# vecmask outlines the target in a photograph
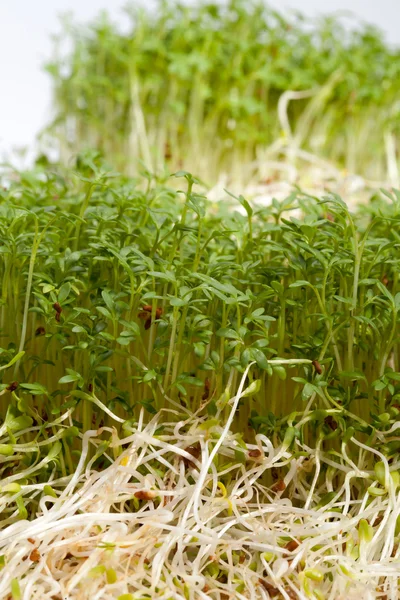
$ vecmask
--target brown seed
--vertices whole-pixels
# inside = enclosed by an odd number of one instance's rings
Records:
[[[137,314],[140,319],[145,321],[145,330],[149,329],[152,323],[151,312],[152,314],[152,306],[150,305],[145,305],[142,311]],[[158,319],[161,317],[163,311],[162,308],[157,307],[155,311],[155,318]]]
[[[328,425],[334,432],[338,427],[338,425],[331,415],[328,415],[324,420],[325,424]]]
[[[259,578],[259,584],[263,586],[266,591],[271,595],[275,595],[279,594],[279,589],[274,586],[271,584],[266,580],[262,578]]]
[[[152,306],[150,305],[146,305],[144,306],[143,307],[143,312],[148,313],[152,313]],[[163,311],[162,308],[158,307],[156,307],[155,313],[157,318],[159,318],[161,315]],[[142,316],[141,318],[143,318]]]
[[[32,538],[28,538],[27,541],[32,544],[34,545],[36,543],[34,539]]]
[[[382,279],[382,283],[386,286],[389,284],[389,280],[386,274],[385,274]]]
[[[165,160],[170,160],[172,157],[171,147],[169,143],[170,142],[166,142],[164,148],[164,156]]]
[[[285,545],[285,549],[289,551],[290,552],[292,552],[298,548],[299,544],[296,540],[292,540]]]
[[[251,458],[259,458],[262,456],[262,452],[258,449],[253,449],[248,452],[248,457]]]
[[[277,480],[279,477],[279,472],[278,468],[274,467],[272,467],[271,470],[271,475],[274,480]]]
[[[57,312],[55,316],[55,320],[58,322],[60,322],[60,313]]]
[[[142,311],[138,313],[138,317],[142,320],[143,320],[147,321],[150,317],[148,312],[144,311]]]
[[[312,363],[317,373],[320,374],[322,373],[322,368],[320,364],[317,360],[313,360]]]
[[[284,481],[282,480],[278,480],[271,488],[272,491],[276,492],[280,492],[285,490],[286,489],[286,485]]]
[[[201,453],[201,448],[199,443],[190,446],[186,448],[185,447],[185,451],[190,454],[193,458],[197,459],[200,457]],[[184,463],[186,468],[195,468],[196,466],[194,462],[189,459],[185,457],[181,457]]]
[[[36,337],[45,335],[46,332],[44,327],[42,326],[41,326],[36,329],[35,334]]]
[[[202,396],[202,400],[204,401],[208,399],[209,398],[210,388],[210,382],[209,378],[206,378],[205,381],[204,388],[204,392]]]
[[[53,304],[53,307],[56,312],[56,313],[61,314],[62,310],[63,310],[61,306],[58,302],[57,302]]]
[[[154,499],[157,495],[158,494],[154,491],[150,490],[140,490],[134,494],[135,497],[140,500],[150,500]]]
[[[7,389],[7,391],[11,392],[15,391],[18,387],[18,382],[14,381],[15,382],[11,382],[6,389]]]
[[[210,589],[210,587],[206,584],[203,588],[203,590],[202,588],[203,593],[207,593]]]
[[[382,521],[384,516],[383,514],[379,514],[375,519],[373,525],[374,526],[375,526],[379,525]]]
[[[29,557],[32,562],[39,562],[41,557],[41,556],[37,548],[36,548],[32,550]]]

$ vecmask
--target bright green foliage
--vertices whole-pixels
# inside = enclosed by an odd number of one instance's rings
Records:
[[[312,24],[301,15],[274,11],[257,0],[231,0],[223,6],[210,1],[186,6],[178,1],[160,0],[153,11],[130,8],[131,28],[124,34],[105,16],[85,28],[66,24],[60,42],[73,50],[65,57],[57,51],[47,69],[52,76],[57,115],[49,131],[57,134],[64,158],[83,148],[94,147],[101,150],[119,168],[133,170],[139,157],[150,169],[161,168],[165,162],[171,171],[183,167],[194,171],[211,184],[225,171],[237,178],[255,181],[276,175],[275,167],[267,164],[299,147],[373,179],[384,180],[399,132],[400,67],[399,51],[386,45],[380,32],[368,25],[353,29],[336,18],[325,17]],[[278,111],[278,101],[287,90],[309,93],[297,98],[283,100]]]
[[[148,175],[136,182],[104,171],[96,155],[81,155],[75,173],[57,169],[16,174],[0,193],[1,360],[1,452],[5,473],[9,475],[13,459],[34,474],[58,467],[64,474],[74,470],[79,432],[109,424],[134,422],[143,406],[148,416],[168,405],[187,413],[203,408],[209,415],[210,428],[225,419],[228,402],[249,362],[253,365],[238,411],[234,428],[249,436],[249,428],[278,437],[285,448],[292,448],[296,438],[347,444],[354,434],[371,440],[375,430],[388,431],[397,419],[400,390],[399,355],[399,247],[400,196],[377,197],[354,217],[338,197],[328,196],[320,201],[299,192],[267,208],[249,209],[244,216],[225,204],[211,205],[196,182],[187,172],[174,179],[185,191],[178,192]],[[394,456],[399,452],[398,438],[391,438],[384,447],[385,455]],[[32,453],[18,454],[20,443],[31,443]],[[301,219],[290,216],[295,207],[303,211]],[[61,421],[69,410],[74,421]],[[43,492],[51,499],[56,494],[51,489]],[[106,440],[97,458],[107,450]]]
[[[10,398],[5,386],[17,379],[20,388],[12,393],[19,398],[17,410],[9,406],[6,427],[16,431],[28,405],[54,416],[79,403],[77,414],[83,419],[82,404],[97,412],[96,398],[124,418],[134,415],[136,407],[144,406],[151,413],[164,405],[166,395],[193,409],[212,397],[215,404],[229,382],[231,390],[249,362],[254,361],[259,381],[248,403],[260,415],[301,409],[302,403],[316,396],[320,405],[355,407],[364,417],[379,399],[380,422],[390,423],[389,400],[399,392],[398,355],[399,265],[397,230],[399,199],[395,196],[391,206],[379,200],[355,219],[337,196],[319,202],[301,193],[253,213],[249,220],[236,212],[219,212],[195,188],[190,176],[186,193],[178,193],[151,179],[145,192],[133,181],[104,174],[87,158],[86,169],[93,172],[88,178],[47,172],[44,182],[40,173],[24,174],[3,193],[0,216],[2,297],[1,311],[3,398]],[[318,365],[294,365],[274,364],[275,359],[320,361]],[[296,206],[305,212],[302,221],[289,215]],[[38,247],[33,267],[28,258],[38,238]],[[32,288],[28,296],[27,283],[32,269]],[[26,315],[26,337],[21,339]]]

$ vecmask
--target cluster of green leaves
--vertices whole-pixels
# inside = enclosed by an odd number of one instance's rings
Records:
[[[243,215],[224,205],[214,206],[200,193],[195,179],[184,171],[176,175],[184,190],[177,191],[147,174],[140,182],[103,172],[96,155],[80,156],[76,172],[63,173],[60,169],[22,173],[0,193],[0,267],[1,287],[0,330],[1,339],[0,362],[2,418],[12,396],[22,411],[38,421],[75,407],[75,419],[86,428],[107,418],[103,405],[122,418],[133,418],[142,405],[152,414],[168,402],[167,397],[194,411],[206,401],[211,414],[223,405],[227,386],[234,391],[244,369],[254,361],[252,395],[240,409],[243,429],[253,413],[253,425],[264,423],[273,428],[276,417],[300,411],[311,397],[320,408],[351,409],[364,419],[372,412],[381,416],[399,395],[399,242],[400,196],[391,195],[391,204],[378,198],[354,218],[339,197],[331,196],[319,201],[300,192],[255,212],[242,196]],[[294,359],[314,361],[313,365],[284,364]],[[291,210],[301,208],[303,219],[290,218]],[[19,388],[8,390],[15,380]]]
[[[230,408],[226,401],[235,393],[246,366],[252,364],[233,428],[247,440],[254,430],[263,432],[289,449],[297,435],[310,445],[321,439],[324,446],[340,449],[340,440],[348,441],[355,432],[394,460],[400,453],[399,439],[391,431],[400,414],[399,315],[400,193],[378,195],[354,216],[337,195],[319,199],[297,192],[284,200],[256,210],[242,197],[216,205],[207,200],[198,181],[187,172],[177,172],[172,180],[161,181],[146,172],[137,181],[107,171],[96,152],[78,156],[74,172],[54,166],[5,176],[0,193],[0,475],[10,495],[5,512],[11,519],[25,517],[26,505],[20,479],[44,484],[55,470],[61,477],[74,472],[80,448],[77,438],[86,430],[121,422],[124,431],[130,431],[143,407],[148,417],[166,406],[178,408],[178,414],[204,410],[207,418],[201,427],[211,431],[225,420]],[[94,458],[98,467],[109,442],[105,431],[104,444]]]
[[[60,40],[73,49],[66,57],[58,52],[47,68],[53,80],[57,113],[52,129],[58,133],[64,155],[89,146],[101,149],[120,170],[129,168],[140,158],[152,169],[167,163],[172,171],[183,166],[212,183],[224,171],[242,170],[243,162],[252,177],[261,174],[252,166],[262,155],[262,151],[281,135],[281,125],[277,117],[278,100],[286,90],[315,90],[314,96],[290,102],[288,115],[296,143],[355,172],[382,180],[386,174],[385,136],[399,134],[399,51],[388,47],[379,31],[368,25],[350,29],[337,18],[326,17],[311,25],[301,14],[280,14],[257,0],[231,0],[223,5],[208,1],[187,6],[177,1],[160,0],[153,11],[129,9],[132,22],[129,32],[123,33],[105,16],[86,27],[66,26]]]

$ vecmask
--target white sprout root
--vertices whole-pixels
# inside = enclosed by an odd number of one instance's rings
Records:
[[[205,417],[194,416],[177,422],[177,411],[165,410],[145,426],[143,418],[120,440],[114,428],[86,432],[82,438],[82,455],[76,473],[71,477],[51,482],[56,496],[43,495],[44,484],[21,486],[20,494],[27,498],[35,497],[38,504],[37,516],[33,521],[19,520],[0,529],[0,553],[3,564],[0,580],[0,600],[19,598],[23,600],[110,599],[253,599],[396,599],[399,593],[399,550],[395,542],[396,521],[400,513],[400,494],[391,488],[385,496],[366,495],[360,499],[352,500],[351,485],[372,475],[345,460],[338,462],[296,440],[294,451],[284,443],[276,447],[261,433],[246,448],[229,428],[243,387],[231,401],[230,415],[223,426]],[[328,476],[323,486],[316,482],[323,461],[343,474],[343,485],[336,490]],[[92,467],[105,436],[111,437],[109,466],[100,472]],[[271,481],[278,470],[285,473],[282,480]],[[373,533],[362,535],[360,521],[365,519],[363,527]],[[319,502],[329,492],[329,503]]]

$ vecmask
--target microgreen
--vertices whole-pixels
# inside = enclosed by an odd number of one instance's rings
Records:
[[[0,353],[0,500],[2,555],[7,555],[9,528],[32,519],[32,538],[38,524],[75,510],[87,475],[93,473],[93,485],[110,477],[106,469],[130,470],[130,456],[125,451],[143,429],[149,455],[145,465],[135,471],[135,493],[111,500],[106,509],[129,502],[120,514],[136,513],[148,501],[164,524],[177,517],[175,532],[157,548],[178,547],[178,556],[191,556],[185,536],[189,526],[201,546],[189,569],[199,564],[222,592],[235,560],[220,554],[217,567],[202,554],[229,519],[238,519],[233,498],[251,498],[256,489],[267,506],[277,494],[279,511],[291,497],[290,514],[301,508],[304,538],[310,539],[309,519],[331,519],[340,514],[325,552],[327,557],[349,542],[344,564],[322,567],[316,558],[301,565],[300,577],[290,578],[287,552],[294,552],[296,540],[261,542],[252,550],[248,570],[264,576],[266,584],[315,594],[339,566],[345,579],[373,556],[390,557],[398,542],[396,496],[399,486],[400,444],[397,438],[400,390],[399,358],[399,247],[397,232],[400,215],[397,194],[376,196],[371,204],[352,213],[337,195],[314,198],[298,190],[290,199],[260,209],[242,197],[233,198],[246,214],[209,202],[200,182],[186,173],[176,173],[182,192],[154,176],[136,180],[108,172],[99,156],[81,154],[74,173],[59,167],[25,173],[7,173],[0,203],[1,348]],[[115,563],[101,562],[87,568],[90,585],[115,585],[125,595],[124,580]],[[179,491],[192,490],[184,502],[179,499],[173,517],[158,484],[180,474],[176,461],[189,470]],[[202,510],[222,511],[222,521],[203,530]],[[383,513],[391,532],[383,545],[379,520]],[[190,596],[185,577],[176,577],[175,588]],[[256,552],[275,552],[279,558],[264,564]],[[245,589],[247,579],[235,572],[235,590]],[[156,421],[164,409],[169,410],[171,425]],[[163,566],[153,570],[154,586],[160,585]],[[294,534],[292,516],[280,532]],[[3,580],[6,595],[10,592],[11,576]],[[212,489],[212,508],[203,505]],[[42,559],[40,549],[33,554],[35,564]],[[12,559],[2,567],[12,574]],[[166,456],[178,446],[177,459]],[[290,216],[294,205],[301,216]],[[240,516],[240,528],[249,517]],[[177,434],[186,426],[184,439]],[[25,590],[24,577],[17,582]]]
[[[56,117],[45,133],[58,139],[61,154],[66,160],[79,149],[95,146],[119,167],[131,171],[139,160],[151,171],[165,168],[191,170],[210,183],[216,182],[223,172],[239,184],[276,179],[285,162],[290,175],[296,164],[306,168],[331,162],[348,171],[379,181],[391,180],[392,185],[400,185],[396,152],[399,133],[399,50],[388,46],[380,32],[369,24],[351,28],[339,18],[327,17],[312,21],[297,13],[279,12],[257,0],[234,0],[218,6],[211,0],[190,4],[159,0],[153,10],[129,9],[131,25],[123,34],[106,15],[85,26],[73,25],[67,20],[48,70],[53,82]],[[59,51],[64,45],[71,49],[65,56]]]
[[[320,202],[299,192],[296,198],[304,219],[285,217],[285,202],[255,212],[244,198],[237,199],[246,209],[246,217],[234,212],[227,221],[214,212],[196,187],[200,184],[185,172],[175,174],[188,182],[185,194],[174,192],[153,179],[147,192],[134,182],[114,175],[108,179],[103,166],[94,164],[91,157],[81,156],[74,182],[65,180],[62,173],[31,174],[29,187],[22,176],[8,188],[1,207],[3,301],[1,317],[3,346],[0,356],[3,384],[0,401],[25,415],[39,423],[73,408],[74,419],[86,428],[112,420],[118,422],[137,414],[143,405],[152,413],[165,405],[166,398],[194,412],[204,404],[219,407],[226,386],[233,389],[247,365],[254,361],[259,383],[250,400],[242,403],[240,425],[246,431],[253,410],[263,419],[271,411],[277,418],[304,409],[305,402],[340,410],[344,420],[352,412],[365,421],[370,413],[388,428],[393,421],[390,410],[400,392],[397,359],[399,301],[397,242],[394,226],[400,217],[394,203],[391,214],[383,217],[380,203],[373,214],[352,215],[338,196],[327,197]],[[93,174],[84,177],[89,164]],[[324,218],[329,209],[331,220]]]

